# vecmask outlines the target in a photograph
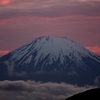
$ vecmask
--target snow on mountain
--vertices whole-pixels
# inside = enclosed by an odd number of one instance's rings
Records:
[[[77,80],[79,80],[79,84],[91,83],[92,82],[93,84],[94,79],[99,76],[100,76],[100,56],[97,55],[91,52],[79,44],[65,37],[48,36],[45,36],[37,38],[36,39],[29,43],[15,50],[0,58],[0,67],[4,66],[3,67],[0,75],[5,76],[0,80],[8,78],[9,80],[9,75],[11,78],[11,76],[16,79],[15,76],[18,75],[23,76],[27,76],[27,79],[32,79],[46,81],[63,81],[71,83],[77,83],[76,79]],[[47,77],[48,75],[49,79],[44,77]],[[84,82],[81,81],[85,80],[84,81]],[[43,76],[40,75],[42,74]],[[4,70],[4,74],[3,72]],[[24,73],[24,75],[22,74]],[[39,75],[41,76],[38,76]]]
[[[35,60],[35,66],[37,65],[38,61],[40,61],[44,59],[47,55],[49,55],[49,59],[48,57],[49,62],[47,63],[52,64],[54,60],[55,63],[58,59],[59,58],[60,58],[60,62],[62,65],[65,61],[66,63],[65,56],[66,56],[70,58],[71,59],[73,58],[71,57],[78,58],[76,59],[81,60],[82,57],[87,56],[91,56],[92,54],[80,45],[66,38],[54,37],[50,36],[48,37],[41,37],[37,39],[36,39],[32,42],[28,44],[23,46],[24,47],[18,48],[18,49],[11,52],[12,57],[10,58],[13,59],[16,63],[19,59],[20,60],[19,65],[24,63],[26,64],[30,63],[32,60],[32,54],[36,52],[37,52],[37,54],[34,60]],[[24,59],[24,62],[23,61]]]

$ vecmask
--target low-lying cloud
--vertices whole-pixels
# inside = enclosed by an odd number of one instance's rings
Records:
[[[23,80],[16,81],[12,81],[4,80],[6,81],[1,81],[0,84],[0,99],[3,100],[64,100],[68,97],[72,95],[77,93],[82,92],[89,89],[94,88],[93,86],[88,86],[80,87],[76,85],[74,85],[63,83],[50,83],[52,82],[44,83],[38,82],[27,80],[29,81],[21,81]]]

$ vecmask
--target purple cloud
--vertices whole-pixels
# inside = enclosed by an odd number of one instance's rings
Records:
[[[7,50],[10,51],[15,49],[31,41],[35,38],[39,36],[48,35],[64,36],[69,38],[77,42],[86,47],[89,47],[96,46],[100,47],[100,38],[99,40],[100,34],[100,1],[98,0],[91,0],[93,1],[87,0],[62,0],[64,1],[60,0],[35,0],[11,0],[5,5],[1,5],[0,8],[0,41],[3,40],[2,44],[1,42],[0,45],[0,51],[5,50],[3,51]],[[4,53],[0,54],[3,55],[3,54]]]

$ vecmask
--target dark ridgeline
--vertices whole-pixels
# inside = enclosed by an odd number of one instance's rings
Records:
[[[45,37],[40,37],[29,43],[17,49],[12,51],[0,58],[0,80],[32,80],[46,82],[64,82],[72,84],[83,85],[95,85],[93,84],[99,85],[100,67],[100,56],[91,52],[79,44],[67,38],[63,37],[43,36]]]
[[[89,99],[96,100],[100,100],[100,88],[94,88],[96,89],[91,89],[81,93],[76,94],[70,97],[69,97],[66,99],[64,100],[82,100],[80,99],[85,100],[91,100]]]

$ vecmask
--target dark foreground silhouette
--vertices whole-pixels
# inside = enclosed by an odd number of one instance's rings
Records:
[[[100,100],[100,88],[94,88],[96,89],[91,89],[81,93],[76,94],[64,100],[79,100],[84,99],[82,100],[91,99],[96,100]]]

